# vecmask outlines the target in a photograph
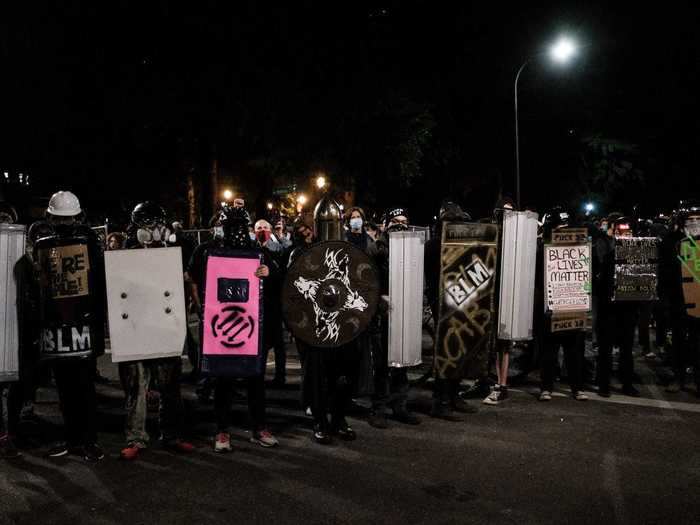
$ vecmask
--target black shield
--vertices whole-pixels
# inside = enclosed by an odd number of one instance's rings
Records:
[[[295,337],[312,346],[329,348],[342,346],[353,340],[365,331],[376,310],[379,297],[379,283],[377,270],[371,259],[363,252],[349,243],[341,241],[328,241],[314,245],[297,258],[289,269],[283,286],[282,299],[283,317]]]

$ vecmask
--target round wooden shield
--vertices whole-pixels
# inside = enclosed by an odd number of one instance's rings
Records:
[[[341,241],[329,241],[316,244],[301,254],[289,268],[282,291],[282,306],[284,319],[294,336],[312,346],[329,348],[341,346],[350,342],[364,332],[375,313],[379,297],[379,283],[377,270],[371,259],[363,252],[349,243]]]

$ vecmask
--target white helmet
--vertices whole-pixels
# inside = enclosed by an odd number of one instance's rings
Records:
[[[69,191],[59,191],[52,196],[49,202],[47,212],[52,215],[67,217],[79,215],[81,211],[80,203],[76,195]]]

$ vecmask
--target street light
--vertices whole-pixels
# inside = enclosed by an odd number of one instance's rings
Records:
[[[594,203],[590,202],[587,202],[584,207],[585,211],[587,216],[595,210],[595,206]]]
[[[273,208],[273,204],[270,202],[267,203],[267,208],[268,210],[272,210]]]
[[[316,179],[316,184],[319,189],[323,189],[326,186],[327,182],[325,177],[323,176],[318,176]]]
[[[306,204],[307,200],[306,196],[303,194],[302,194],[297,197],[297,202],[302,206],[304,206]]]
[[[223,191],[223,196],[226,201],[230,201],[233,197],[233,192],[229,189],[227,189]]]
[[[520,191],[520,167],[519,144],[518,105],[518,81],[522,72],[531,61],[542,56],[539,54],[534,56],[527,58],[518,70],[515,78],[514,87],[515,131],[516,176],[516,199],[518,210],[521,206]],[[550,48],[549,53],[550,58],[555,62],[563,65],[567,63],[572,57],[576,55],[578,48],[577,44],[571,39],[565,36],[561,36]]]

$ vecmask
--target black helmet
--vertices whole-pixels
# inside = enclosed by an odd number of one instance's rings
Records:
[[[0,223],[6,223],[11,224],[16,223],[18,219],[18,215],[16,211],[12,206],[4,202],[0,204]]]
[[[445,201],[441,206],[438,217],[439,221],[444,222],[455,222],[470,221],[472,217],[466,212],[456,203],[449,201]]]
[[[224,244],[231,247],[238,248],[249,248],[252,244],[249,234],[250,216],[245,208],[224,205],[219,212],[219,219],[224,231]]]
[[[166,211],[160,206],[150,201],[146,201],[137,205],[132,212],[131,217],[132,223],[139,227],[151,227],[155,225],[165,225],[167,221]]]
[[[568,211],[561,206],[555,206],[545,213],[543,220],[543,226],[547,228],[553,229],[562,226],[568,225],[570,222],[570,215]]]

